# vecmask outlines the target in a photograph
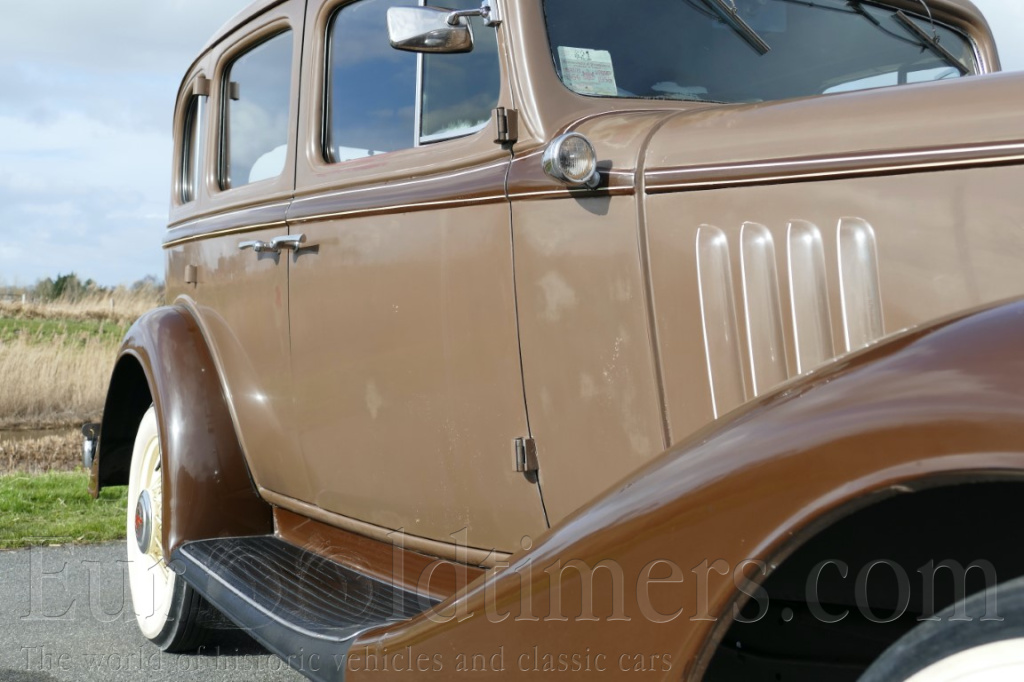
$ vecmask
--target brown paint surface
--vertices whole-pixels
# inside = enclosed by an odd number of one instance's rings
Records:
[[[164,307],[148,313],[131,328],[119,352],[122,357],[129,356],[141,365],[149,382],[157,415],[161,441],[164,495],[163,500],[163,546],[168,555],[186,541],[218,537],[266,534],[272,531],[271,509],[256,493],[236,438],[216,369],[200,329],[188,311],[177,307]]]
[[[732,570],[749,560],[777,563],[825,519],[840,517],[877,495],[910,494],[917,486],[987,480],[1003,475],[1019,480],[1024,469],[1024,362],[1017,351],[1024,338],[1024,304],[1019,302],[929,326],[839,361],[747,405],[667,452],[561,523],[530,551],[511,557],[509,568],[478,580],[457,598],[414,620],[363,635],[354,646],[350,680],[393,679],[379,662],[398,653],[440,655],[450,661],[458,654],[505,652],[505,661],[532,661],[533,651],[604,652],[610,661],[669,655],[671,669],[652,671],[651,679],[698,679],[700,654],[713,644],[711,632],[724,633],[729,607],[737,593],[732,577],[707,574],[706,603],[699,602],[694,570],[720,559]],[[626,587],[618,604],[613,581],[596,572],[592,606],[596,620],[582,620],[585,589],[575,570],[563,573],[557,610],[552,609],[551,576],[574,560],[592,568],[605,560],[620,570]],[[655,560],[672,563],[686,574],[683,583],[651,584],[652,603],[641,602],[634,587],[644,576],[669,577],[667,569],[645,574]],[[560,678],[604,677],[617,680],[623,672],[613,665],[605,672],[562,671]],[[421,671],[421,678],[446,679],[452,672]],[[656,621],[679,610],[680,615],[665,622]]]
[[[322,523],[280,508],[274,508],[274,517],[277,534],[283,539],[293,544],[339,562],[361,573],[401,587],[408,591],[442,600],[449,598],[484,573],[478,568],[443,560],[403,548],[400,544],[381,542]]]
[[[214,120],[224,69],[235,54],[285,25],[296,35],[290,125],[296,141],[280,178],[224,192],[209,173],[194,202],[182,205],[176,186],[166,241],[168,296],[182,307],[154,314],[132,333],[125,350],[147,370],[163,423],[186,424],[161,436],[174,472],[167,482],[165,547],[216,535],[266,532],[270,509],[255,494],[244,461],[261,491],[293,509],[275,511],[281,537],[327,554],[336,553],[373,575],[412,585],[433,560],[408,550],[398,571],[389,545],[312,521],[295,512],[356,519],[379,532],[401,528],[438,544],[464,529],[473,548],[532,549],[496,558],[487,574],[443,564],[429,590],[450,600],[426,615],[360,637],[349,679],[403,677],[397,657],[479,655],[486,663],[477,675],[542,673],[542,654],[606,655],[606,669],[557,673],[559,679],[643,673],[649,679],[696,678],[738,595],[735,582],[711,574],[701,602],[693,569],[709,562],[778,561],[815,528],[878,496],[905,493],[940,480],[967,482],[1024,471],[1022,360],[1024,307],[1019,303],[937,323],[943,315],[1024,293],[1019,280],[1022,76],[1014,74],[780,102],[725,106],[692,102],[631,102],[575,95],[554,74],[539,0],[499,3],[506,20],[498,33],[503,79],[500,105],[520,112],[520,138],[512,149],[494,145],[487,133],[338,165],[324,164],[320,148],[326,24],[335,0],[265,0],[218,33],[186,76],[175,118],[178,149],[185,93],[197,76],[211,79]],[[820,229],[826,258],[823,291],[837,353],[847,325],[838,256],[842,220],[868,224],[875,239],[884,332],[918,327],[769,390],[752,380],[764,347],[748,348],[737,362],[746,404],[715,422],[703,325],[723,311],[701,306],[695,250],[701,226],[713,226],[731,246],[725,260],[738,293],[752,264],[739,255],[744,232],[774,243],[754,265],[778,272],[780,320],[795,314],[784,241],[794,220]],[[593,141],[604,177],[597,191],[570,190],[543,174],[539,158],[549,139],[571,129]],[[936,18],[970,32],[989,71],[999,64],[985,21],[973,6],[953,0],[928,0]],[[512,469],[511,439],[528,435],[537,438],[548,532],[538,490]],[[238,250],[238,241],[307,232],[308,250],[269,258]],[[735,331],[753,346],[766,317],[741,306]],[[787,327],[774,330],[783,362],[796,368],[794,333]],[[602,564],[589,604],[578,571]],[[212,131],[205,162],[216,168],[219,130]],[[676,583],[655,561],[676,565],[687,579]],[[893,0],[892,5],[918,11],[918,0]],[[419,675],[450,679],[452,666]]]

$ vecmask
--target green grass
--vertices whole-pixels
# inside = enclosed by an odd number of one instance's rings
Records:
[[[115,348],[127,331],[128,326],[107,320],[44,319],[0,318],[0,343],[23,339],[31,343],[46,344],[58,341],[64,345],[84,345],[92,339],[98,339],[109,343]]]
[[[6,549],[53,543],[86,543],[123,539],[125,532],[126,487],[106,488],[95,501],[88,493],[88,472],[54,472],[37,475],[15,474],[0,476],[0,549]]]

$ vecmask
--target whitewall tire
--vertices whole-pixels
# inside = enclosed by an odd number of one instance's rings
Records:
[[[995,592],[983,592],[970,597],[956,608],[951,607],[937,614],[935,620],[924,621],[894,643],[866,670],[859,682],[1018,682],[1024,679],[1024,579],[1017,579],[989,588]]]
[[[193,650],[205,640],[205,631],[200,624],[200,616],[209,610],[201,598],[171,567],[163,545],[162,530],[164,469],[158,422],[155,408],[151,406],[143,418],[136,436],[130,469],[127,504],[126,539],[129,580],[134,610],[138,624],[144,636],[165,651],[172,652]]]

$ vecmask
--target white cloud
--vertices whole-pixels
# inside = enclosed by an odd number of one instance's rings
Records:
[[[0,282],[31,283],[40,278],[73,271],[104,284],[130,282],[151,274],[163,277],[162,234],[166,224],[169,193],[172,109],[180,79],[209,37],[250,0],[175,0],[151,3],[134,0],[95,0],[85,2],[51,0],[6,6],[0,28],[0,91],[17,95],[0,98],[0,232],[6,240],[15,235],[20,241],[0,247]]]
[[[25,56],[37,63],[86,65],[120,73],[133,70],[150,73],[154,70],[183,72],[212,34],[229,18],[249,2],[242,0],[220,0],[214,3],[203,0],[175,0],[171,2],[140,2],[136,0],[92,0],[88,2],[48,0],[44,2],[7,3],[4,9],[4,20],[0,27],[0,58],[9,63]]]
[[[164,196],[167,192],[171,143],[169,133],[126,130],[119,126],[91,118],[80,112],[69,111],[51,119],[38,123],[18,117],[0,116],[0,128],[6,132],[0,143],[0,179],[0,186],[7,183],[13,190],[49,192],[55,200],[63,200],[66,194],[137,186],[148,196]]]
[[[166,221],[170,182],[171,114],[180,79],[204,44],[224,22],[248,4],[250,0],[168,0],[145,2],[138,0],[49,0],[6,4],[0,30],[0,132],[0,282],[30,283],[40,278],[73,271],[107,285],[132,281],[151,273],[162,277],[163,265],[160,242]],[[992,24],[1006,69],[1024,70],[1024,0],[974,0]]]

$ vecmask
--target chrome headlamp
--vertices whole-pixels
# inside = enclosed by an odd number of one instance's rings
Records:
[[[558,137],[551,142],[543,155],[542,164],[544,171],[552,177],[569,185],[579,187],[596,188],[601,180],[597,167],[597,156],[593,146],[585,136],[579,133],[568,133]]]

